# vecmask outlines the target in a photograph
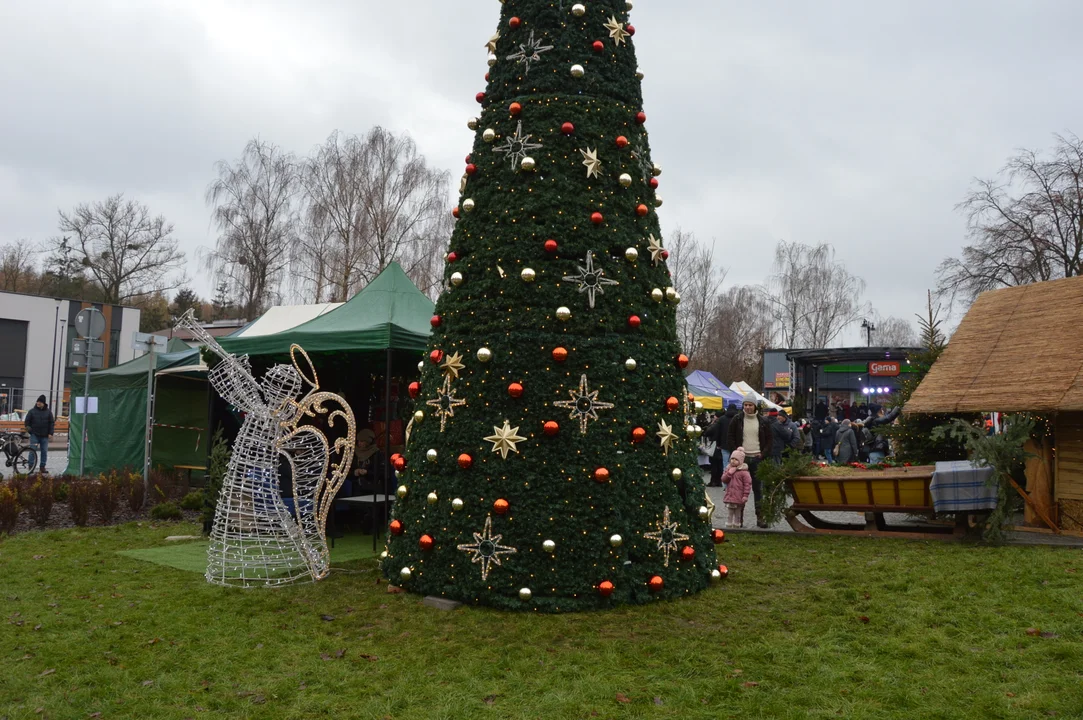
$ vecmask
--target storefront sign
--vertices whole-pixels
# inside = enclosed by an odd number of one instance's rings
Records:
[[[777,389],[790,388],[790,372],[779,372],[775,374],[775,380],[774,387]]]
[[[896,377],[900,375],[901,371],[901,362],[877,362],[870,362],[868,372],[871,377]]]

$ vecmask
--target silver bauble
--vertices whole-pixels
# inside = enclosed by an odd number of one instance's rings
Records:
[[[626,370],[630,372],[637,370],[638,365],[637,361],[633,358],[627,358],[624,364]]]
[[[625,257],[627,261],[632,262],[636,262],[638,258],[639,254],[638,250],[634,247],[630,247],[625,250]]]
[[[418,368],[419,372],[423,371],[425,367],[424,361],[420,361],[418,364]]]
[[[542,547],[545,552],[551,554],[556,551],[556,543],[551,540],[546,540],[542,543]]]
[[[582,17],[586,12],[586,8],[584,4],[581,3],[577,3],[572,6],[571,10],[574,16],[578,17]]]
[[[536,276],[536,272],[531,268],[524,268],[521,273],[521,278],[524,282],[531,283],[535,282]]]
[[[463,509],[464,505],[464,500],[456,498],[451,501],[452,509],[458,511]]]
[[[627,188],[632,185],[633,179],[631,175],[627,173],[622,173],[619,178],[619,182],[622,187]]]
[[[703,410],[704,408],[703,404],[701,401],[695,400],[693,406],[694,408],[697,413]]]
[[[519,590],[519,599],[525,602],[530,600],[532,596],[532,591],[528,588],[523,588]]]
[[[475,209],[476,205],[475,201],[471,198],[466,198],[463,202],[462,206],[464,211],[468,213],[472,212]]]
[[[485,142],[493,142],[496,138],[496,132],[491,128],[487,128],[483,133],[482,137]]]
[[[615,548],[622,546],[623,542],[623,538],[618,534],[613,534],[609,539],[610,545]]]
[[[488,363],[492,358],[492,352],[487,348],[483,347],[477,351],[476,356],[479,361],[483,363]]]
[[[536,166],[536,161],[531,157],[524,157],[521,163],[521,168],[525,171],[531,171],[535,170]]]
[[[570,309],[564,306],[562,306],[557,309],[556,314],[557,318],[563,321],[567,321],[571,318],[572,314]]]
[[[429,449],[426,454],[427,460],[431,463],[436,463],[438,460],[438,451],[435,449]]]
[[[383,560],[387,559],[389,553],[385,550],[380,553],[380,559]]]
[[[463,274],[456,272],[452,274],[450,279],[453,286],[458,287],[462,285],[464,281]]]
[[[582,65],[576,64],[571,67],[570,72],[573,78],[577,79],[582,78],[585,74],[585,69]]]
[[[412,576],[412,570],[408,567],[403,567],[400,571],[400,578],[405,581],[411,580]]]

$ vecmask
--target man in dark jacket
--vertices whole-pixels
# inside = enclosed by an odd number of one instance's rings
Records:
[[[828,463],[834,462],[833,452],[839,428],[838,420],[834,416],[830,416],[825,423],[821,431],[821,444],[824,456]]]
[[[866,428],[872,433],[872,441],[869,447],[869,462],[875,464],[884,460],[890,449],[888,438],[881,432],[877,432],[874,428],[879,428],[889,425],[894,422],[901,412],[901,406],[895,408],[889,413],[885,414],[882,407],[878,407],[874,418],[869,420],[866,424]]]
[[[794,439],[792,430],[789,425],[788,415],[784,412],[780,412],[775,421],[770,423],[770,427],[772,438],[772,448],[769,456],[777,462],[781,462],[783,452],[787,447],[792,447]]]
[[[29,411],[24,419],[24,424],[30,436],[31,448],[37,451],[40,473],[47,473],[46,466],[49,441],[54,433],[55,419],[46,402],[46,395],[40,395],[34,407]]]
[[[753,491],[757,517],[757,527],[766,528],[767,524],[761,519],[760,506],[763,486],[757,478],[757,470],[764,457],[771,457],[773,440],[771,429],[767,420],[759,415],[757,399],[750,393],[744,398],[743,411],[730,421],[728,432],[728,446],[731,452],[739,447],[743,447],[746,454],[746,462],[752,479]]]
[[[713,421],[708,425],[703,434],[703,438],[706,442],[715,444],[714,453],[709,457],[710,462],[711,474],[710,486],[721,486],[721,477],[724,469],[723,458],[723,447],[725,442],[728,420],[722,412],[715,412]]]
[[[837,443],[839,447],[839,455],[837,461],[842,465],[849,465],[850,463],[858,461],[859,448],[851,421],[847,420],[843,420],[840,426],[837,438]]]

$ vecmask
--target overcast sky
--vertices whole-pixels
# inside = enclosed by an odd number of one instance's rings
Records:
[[[869,282],[869,298],[881,314],[910,318],[921,310],[937,264],[964,242],[964,218],[953,209],[975,176],[992,176],[1017,147],[1047,148],[1053,133],[1080,130],[1083,4],[1075,0],[758,0],[637,0],[632,14],[655,161],[662,166],[663,230],[680,226],[715,244],[732,282],[762,282],[778,239],[833,244],[850,267]],[[247,140],[256,135],[303,154],[336,129],[359,134],[376,124],[411,135],[432,164],[458,173],[473,140],[465,120],[476,112],[475,93],[484,88],[485,44],[498,22],[499,3],[486,0],[4,0],[0,4],[0,243],[22,238],[41,241],[56,233],[57,209],[124,191],[171,219],[190,259],[196,289],[208,295],[212,286],[195,267],[196,249],[215,242],[203,196],[217,160],[237,158]]]

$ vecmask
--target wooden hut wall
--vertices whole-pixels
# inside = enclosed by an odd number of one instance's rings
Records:
[[[1055,476],[1056,496],[1057,500],[1070,500],[1083,501],[1083,413],[1061,413],[1058,417],[1056,427],[1056,472]]]

